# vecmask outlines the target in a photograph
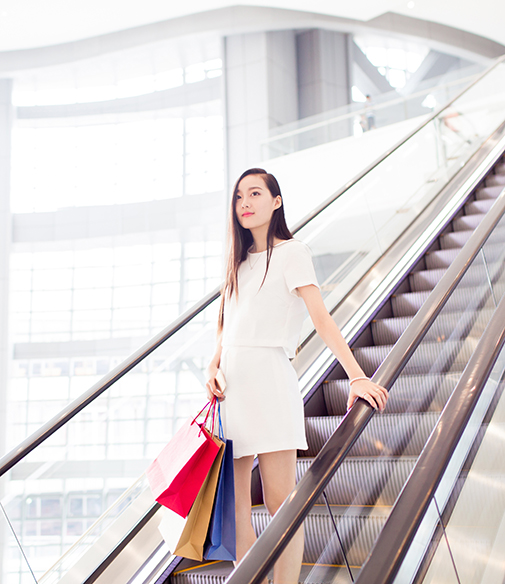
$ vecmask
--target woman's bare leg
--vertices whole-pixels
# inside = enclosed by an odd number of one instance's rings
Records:
[[[252,505],[251,496],[251,475],[254,456],[246,456],[234,460],[235,490],[236,530],[237,554],[237,559],[236,564],[240,561],[256,540],[256,536],[251,523],[251,509]]]
[[[273,516],[296,485],[296,450],[288,450],[259,454],[259,460],[263,489],[264,502],[269,513]],[[274,571],[274,584],[298,584],[304,549],[303,525],[295,535],[275,564]]]

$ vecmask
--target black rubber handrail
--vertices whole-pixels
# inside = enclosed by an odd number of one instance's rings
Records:
[[[433,498],[454,452],[479,399],[490,374],[505,344],[505,296],[503,296],[475,349],[439,419],[398,498],[373,548],[369,558],[362,568],[356,584],[391,584],[394,580]]]
[[[259,584],[266,576],[281,553],[299,528],[356,441],[376,411],[365,401],[360,398],[348,412],[318,454],[309,468],[258,539],[227,580],[227,584]],[[498,223],[505,213],[505,188],[495,202],[493,206],[476,229],[431,293],[428,301],[423,305],[375,373],[371,379],[376,383],[390,389],[417,348],[458,284]]]
[[[204,310],[220,296],[220,287],[218,287],[136,351],[89,389],[63,409],[55,416],[28,437],[16,447],[0,459],[0,477],[2,476],[27,455],[92,402],[117,381]],[[313,210],[293,227],[292,231],[294,235],[359,181],[432,121],[501,63],[505,60],[504,56],[497,60],[472,83],[404,138],[356,176],[328,199]]]

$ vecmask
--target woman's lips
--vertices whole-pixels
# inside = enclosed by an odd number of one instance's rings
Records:
[[[247,217],[252,215],[254,213],[245,213],[241,216],[243,217]]]

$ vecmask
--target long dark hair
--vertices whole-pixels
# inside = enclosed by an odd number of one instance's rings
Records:
[[[226,298],[230,298],[234,293],[238,296],[238,270],[240,265],[247,257],[248,251],[254,241],[251,231],[242,227],[239,222],[236,213],[235,206],[239,184],[244,177],[251,175],[257,175],[262,178],[272,197],[282,196],[278,182],[273,175],[260,168],[251,168],[242,173],[235,184],[232,195],[228,222],[226,276],[222,290],[218,324],[218,332],[222,332],[224,320],[224,304]],[[293,239],[285,220],[284,207],[282,203],[281,206],[273,211],[267,234],[267,260],[265,273],[261,286],[264,283],[268,270],[272,252],[274,237],[283,240]]]

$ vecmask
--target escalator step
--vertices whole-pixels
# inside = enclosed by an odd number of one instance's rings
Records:
[[[436,411],[440,413],[447,401],[459,378],[459,373],[443,375],[401,375],[392,386],[385,411],[390,414],[409,412]],[[349,389],[348,380],[332,380],[323,385],[324,398],[329,415],[344,415],[346,411],[347,398]]]
[[[494,199],[484,199],[480,200],[476,200],[466,204],[464,208],[467,215],[475,213],[487,213],[490,209],[494,203]]]
[[[461,231],[470,230],[470,229],[474,230],[480,223],[485,216],[485,214],[476,214],[466,215],[453,220],[452,225],[454,232]]]
[[[493,232],[490,238],[483,248],[483,252],[487,262],[497,262],[500,267],[503,262],[505,254],[505,248],[503,242],[499,242],[500,238],[500,233],[495,233]]]
[[[480,321],[486,326],[493,310],[482,309],[476,310],[482,304],[481,299],[488,296],[486,289],[478,289],[473,292],[473,296],[467,307],[473,309],[460,312],[454,311],[442,311],[427,332],[424,338],[424,342],[445,340],[451,337],[455,339],[463,338],[468,334],[469,328],[474,326]],[[395,317],[378,320],[371,323],[372,338],[375,345],[395,344],[411,322],[412,317]],[[482,332],[483,328],[479,326],[478,330]]]
[[[418,456],[424,445],[439,416],[438,412],[390,414],[375,415],[350,451],[350,456]],[[307,417],[305,423],[309,449],[302,453],[309,458],[316,455],[342,420],[341,416]]]
[[[407,316],[413,316],[422,305],[429,295],[431,291],[423,291],[421,292],[405,293],[391,298],[391,303],[393,314],[400,317]],[[455,290],[443,308],[444,313],[461,311],[476,305],[475,289],[471,287],[462,287]],[[501,283],[496,283],[493,287],[495,292],[495,296],[499,300],[505,291],[505,285]],[[491,301],[489,289],[482,288],[481,304],[483,305],[487,302]],[[502,253],[505,253],[502,245]]]
[[[505,186],[505,174],[497,174],[489,176],[485,179],[485,182],[486,186]]]
[[[336,472],[325,490],[328,499],[331,504],[352,505],[393,505],[403,485],[411,471],[417,459],[416,457],[347,457],[340,468]],[[297,462],[297,481],[301,478],[313,462],[313,458],[299,458]],[[324,504],[324,498],[320,497],[318,504]]]
[[[432,290],[440,280],[446,271],[445,269],[436,269],[432,270],[424,270],[416,272],[413,272],[408,276],[411,290],[416,291],[421,291]]]
[[[477,200],[492,199],[497,198],[503,189],[502,185],[497,186],[489,186],[478,189],[475,194]]]
[[[439,250],[427,253],[425,257],[425,265],[428,270],[434,269],[447,268],[457,256],[460,252],[460,248],[452,248],[450,249]],[[504,247],[502,243],[494,243],[500,241],[500,231],[492,234],[492,238],[485,246],[485,253],[487,261],[498,261],[504,253]]]
[[[403,373],[409,375],[414,375],[434,372],[438,373],[453,370],[462,371],[472,353],[472,346],[467,342],[451,341],[437,343],[423,342],[416,350],[413,356],[405,366]],[[353,349],[353,353],[367,376],[371,377],[385,358],[391,349],[392,345],[379,345],[381,346],[363,347]]]
[[[413,291],[431,290],[436,286],[446,271],[445,269],[437,269],[433,270],[425,270],[414,272],[409,275],[410,286]],[[458,288],[471,287],[476,287],[480,286],[487,281],[487,271],[478,259],[477,263],[470,266],[464,276],[462,281],[458,284]],[[501,266],[494,266],[495,270]],[[492,270],[488,267],[490,271]]]
[[[181,571],[174,574],[170,580],[171,584],[223,584],[233,570],[233,564],[230,562],[210,562],[201,566]],[[299,584],[349,584],[349,573],[344,565],[336,565],[303,563],[299,580]],[[354,579],[357,579],[359,572],[359,567],[351,567]],[[268,580],[269,584],[273,584],[273,569],[268,576]]]
[[[448,268],[452,262],[457,256],[460,250],[459,248],[453,248],[451,249],[439,250],[432,252],[427,253],[425,256],[425,262],[427,270],[435,269]],[[476,215],[477,217],[480,215]]]
[[[394,316],[402,317],[405,316],[414,316],[419,309],[424,304],[430,293],[430,291],[422,291],[420,292],[413,292],[396,295],[391,298],[391,305]]]
[[[447,233],[440,236],[440,241],[441,249],[462,248],[471,236],[473,232],[472,230],[468,230],[464,231],[460,231]]]
[[[387,345],[394,344],[405,330],[411,321],[413,317],[406,316],[408,317],[398,317],[382,319],[371,323],[372,338],[375,345]]]
[[[373,544],[385,523],[390,511],[390,506],[354,506],[332,505],[331,510],[337,526],[350,565],[361,565],[365,560]],[[312,508],[304,522],[304,532],[305,540],[303,562],[327,564],[344,564],[344,557],[328,511],[326,505],[317,505]],[[257,536],[261,533],[272,519],[264,506],[258,506],[252,508],[252,522]]]

